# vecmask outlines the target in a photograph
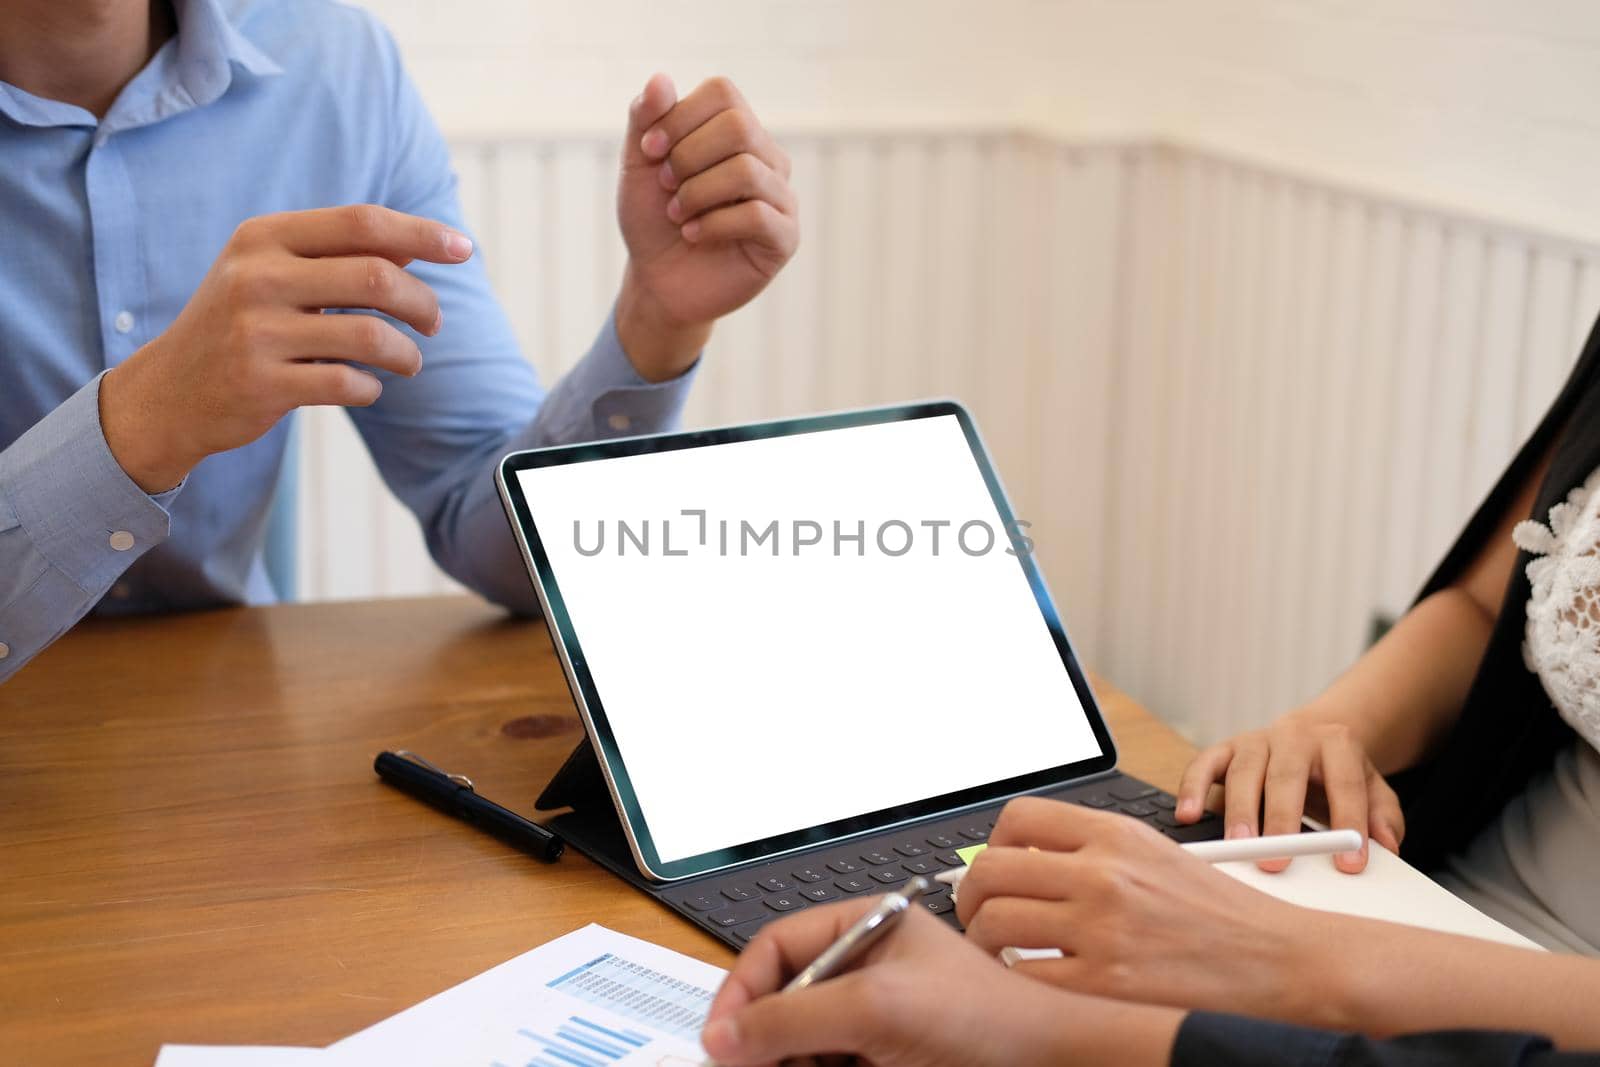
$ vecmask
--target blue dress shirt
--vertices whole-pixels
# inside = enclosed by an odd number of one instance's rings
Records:
[[[384,29],[360,10],[318,0],[277,0],[248,7],[221,0],[178,0],[178,32],[125,88],[104,117],[0,83],[0,562],[0,682],[88,612],[121,614],[271,601],[262,557],[265,522],[283,459],[287,419],[254,444],[205,459],[176,490],[151,497],[125,476],[107,447],[98,418],[99,377],[170,326],[240,221],[260,214],[369,201],[464,228],[447,150]],[[349,412],[388,486],[418,517],[435,560],[458,580],[514,610],[537,610],[492,483],[492,464],[507,450],[672,428],[680,414],[691,376],[653,385],[638,377],[608,321],[585,358],[547,394],[522,358],[478,257],[463,265],[410,267],[437,292],[445,317],[437,337],[419,338],[425,368],[414,380],[384,374],[384,393],[373,407]]]

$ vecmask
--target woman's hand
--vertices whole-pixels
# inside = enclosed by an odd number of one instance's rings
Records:
[[[1166,1065],[1182,1014],[1169,1009],[1105,1002],[1056,990],[1011,973],[934,918],[915,907],[847,972],[790,995],[778,991],[876,902],[868,898],[810,910],[767,926],[740,956],[711,1007],[701,1041],[717,1063],[730,1067],[786,1061],[793,1057],[849,1055],[876,1067],[1021,1067],[1064,1064]]]
[[[1014,969],[1075,992],[1191,1008],[1230,1011],[1304,1022],[1317,1020],[1316,972],[1327,929],[1321,914],[1278,901],[1227,876],[1133,818],[1039,798],[1022,798],[1007,804],[991,835],[989,847],[976,858],[959,889],[957,911],[970,942],[992,955],[1009,946],[1061,948],[1064,958],[1023,962]]]
[[[1269,726],[1208,747],[1193,759],[1182,776],[1175,815],[1180,821],[1192,823],[1202,817],[1209,788],[1219,780],[1224,786],[1224,827],[1228,838],[1299,832],[1309,799],[1325,806],[1328,825],[1335,829],[1353,828],[1364,835],[1361,850],[1335,856],[1335,867],[1348,873],[1360,873],[1367,863],[1369,835],[1396,852],[1404,835],[1404,820],[1398,799],[1350,727],[1309,710],[1284,715]],[[1281,871],[1289,865],[1289,859],[1260,862],[1263,871]]]

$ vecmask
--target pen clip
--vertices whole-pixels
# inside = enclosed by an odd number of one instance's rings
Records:
[[[464,775],[456,774],[445,771],[414,752],[402,749],[394,752],[396,756],[417,764],[475,792],[475,786],[471,779]]]

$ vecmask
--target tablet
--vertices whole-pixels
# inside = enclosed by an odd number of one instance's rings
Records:
[[[683,878],[1065,783],[1115,766],[1115,749],[1037,567],[1027,521],[1014,515],[969,414],[958,403],[944,401],[514,453],[500,463],[496,479],[566,674],[639,869],[652,880]]]

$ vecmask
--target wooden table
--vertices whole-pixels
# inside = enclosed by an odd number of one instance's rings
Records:
[[[474,599],[452,598],[244,609],[80,626],[0,689],[0,1059],[7,1064],[113,1064],[149,1067],[161,1042],[324,1045],[587,922],[594,921],[725,966],[732,957],[721,945],[573,852],[556,865],[541,864],[379,783],[370,766],[379,749],[409,748],[474,777],[485,795],[524,811],[582,732],[542,623],[512,621]],[[1129,700],[1106,688],[1104,701],[1127,771],[1173,788],[1190,746]]]

